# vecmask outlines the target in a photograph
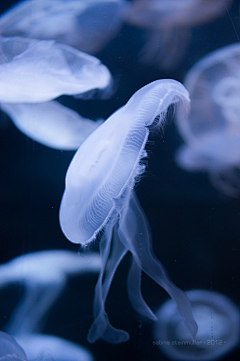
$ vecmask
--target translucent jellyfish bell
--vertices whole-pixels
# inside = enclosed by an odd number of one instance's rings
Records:
[[[153,344],[159,347],[166,356],[173,360],[181,360],[185,361],[190,360],[205,360],[209,361],[218,359],[227,354],[239,344],[240,335],[239,320],[240,313],[236,305],[227,297],[217,292],[202,290],[191,290],[186,293],[192,305],[193,314],[198,324],[198,331],[195,341],[190,340],[189,336],[186,332],[181,319],[177,313],[174,304],[172,300],[165,302],[159,309],[157,313],[158,321],[155,325],[154,330],[154,339]]]
[[[146,62],[151,63],[164,68],[170,68],[175,66],[182,58],[191,39],[191,28],[211,21],[226,11],[233,0],[212,0],[210,1],[204,0],[135,0],[131,2],[126,18],[126,21],[132,24],[148,30],[148,35],[147,42],[140,55],[141,59]]]
[[[17,37],[6,38],[0,37],[0,102],[23,103],[35,103],[49,101],[63,94],[70,95],[75,95],[82,94],[97,89],[104,89],[109,86],[111,80],[111,76],[107,68],[96,58],[66,45],[55,43],[55,41],[45,40],[40,41],[36,40]]]
[[[49,361],[47,360],[56,361],[94,361],[94,357],[92,356],[91,352],[84,347],[72,342],[63,339],[59,337],[49,335],[39,334],[27,334],[15,337],[19,343],[24,349],[26,353],[28,361]]]
[[[187,107],[189,103],[188,93],[181,84],[173,80],[160,80],[149,84],[142,88],[133,95],[124,107],[115,112],[111,117],[89,136],[76,153],[68,169],[66,176],[66,185],[60,208],[60,222],[63,232],[70,241],[86,245],[95,239],[98,233],[104,229],[100,242],[100,253],[102,264],[100,275],[95,289],[94,310],[94,320],[88,335],[89,342],[93,342],[100,338],[112,343],[120,343],[128,340],[129,336],[127,332],[114,328],[109,322],[105,309],[106,298],[117,267],[128,250],[132,253],[133,260],[128,279],[128,291],[130,300],[135,310],[142,315],[156,321],[155,316],[144,301],[141,292],[141,274],[142,270],[164,288],[175,301],[178,309],[193,339],[197,331],[197,326],[193,318],[190,304],[185,294],[169,279],[163,266],[154,256],[151,249],[151,234],[147,219],[138,201],[133,189],[137,178],[144,172],[145,168],[141,160],[147,156],[145,148],[149,133],[149,128],[154,122],[163,123],[165,114],[170,104],[175,104],[181,101]]]
[[[189,72],[185,81],[185,85],[190,94],[191,102],[191,110],[186,118],[179,114],[177,124],[180,132],[186,144],[178,151],[176,158],[179,165],[188,170],[204,170],[208,172],[214,185],[230,196],[236,196],[240,191],[239,171],[240,165],[240,88],[239,84],[240,80],[240,44],[235,44],[216,51],[208,55],[197,63]]]
[[[117,33],[122,23],[122,16],[128,3],[123,0],[34,0],[28,1],[21,1],[0,17],[0,34],[4,36],[19,36],[37,39],[56,40],[61,43],[72,46],[82,51],[93,54],[101,50],[106,43]]]
[[[0,360],[3,361],[27,361],[27,359],[25,354],[21,346],[17,343],[13,337],[8,334],[4,332],[0,331]]]
[[[39,142],[43,145],[57,149],[66,150],[76,150],[82,143],[102,122],[101,120],[95,121],[81,117],[78,113],[66,107],[55,101],[48,101],[50,102],[32,104],[20,103],[1,103],[0,108],[10,116],[12,120],[19,130],[32,139]]]
[[[24,284],[25,290],[23,297],[11,316],[6,330],[12,335],[36,332],[42,327],[43,318],[49,309],[61,294],[67,281],[68,276],[85,272],[99,272],[101,262],[98,254],[93,254],[83,257],[74,252],[59,250],[47,250],[23,255],[16,258],[7,263],[0,265],[0,288],[13,284],[20,283]]]

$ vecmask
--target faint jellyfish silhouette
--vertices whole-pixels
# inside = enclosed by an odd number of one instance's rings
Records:
[[[190,112],[186,118],[179,114],[177,124],[180,132],[186,144],[180,148],[176,156],[177,163],[182,167],[190,171],[201,170],[207,171],[213,184],[218,188],[230,196],[238,196],[240,193],[240,178],[239,176],[240,168],[240,88],[239,84],[240,72],[240,63],[239,58],[240,52],[240,48],[239,44],[235,44],[216,51],[208,55],[198,62],[189,72],[185,81],[185,85],[190,94],[191,101],[191,108]]]
[[[8,334],[4,332],[0,331],[0,360],[3,361],[27,361],[26,355],[25,354],[22,348],[16,341],[13,337]]]
[[[158,346],[167,357],[174,360],[192,361],[197,360],[215,360],[227,354],[239,344],[240,331],[239,326],[239,317],[240,315],[238,307],[227,297],[220,293],[201,289],[188,291],[186,293],[192,305],[193,314],[198,325],[198,331],[195,341],[190,340],[181,319],[176,311],[173,301],[169,300],[162,305],[157,312],[158,320],[154,327],[154,339],[153,344]]]
[[[127,6],[127,2],[123,0],[35,0],[28,1],[21,1],[16,5],[5,12],[0,18],[0,34],[4,36],[19,36],[37,39],[56,40],[61,43],[72,46],[82,51],[93,54],[101,50],[107,42],[117,34],[121,26],[123,14]]]
[[[147,63],[152,63],[162,68],[172,68],[178,64],[182,59],[185,53],[191,39],[191,28],[211,21],[212,20],[226,12],[233,0],[169,0],[133,0],[126,16],[126,21],[133,25],[147,29],[147,41],[140,55],[141,60]]]
[[[48,102],[32,104],[22,103],[1,103],[0,108],[9,115],[16,127],[26,135],[36,141],[46,146],[63,150],[76,150],[82,143],[103,121],[103,120],[92,121],[92,120],[81,117],[78,113],[66,107],[55,101],[50,101]]]
[[[28,361],[34,361],[38,360],[45,361],[84,361],[94,361],[94,358],[90,351],[84,347],[56,336],[40,334],[26,334],[15,337],[19,343],[24,349],[27,356]]]
[[[1,81],[0,90],[0,102],[23,103],[36,103],[48,101],[64,94],[81,96],[95,89],[108,89],[111,82],[111,76],[108,70],[97,58],[77,50],[67,45],[55,43],[54,41],[46,40],[41,41],[17,37],[6,38],[0,37],[0,77]]]
[[[162,124],[167,110],[170,104],[175,104],[181,101],[186,107],[189,102],[188,93],[181,84],[173,80],[160,80],[149,84],[142,88],[133,95],[126,105],[118,110],[104,123],[89,136],[76,153],[68,169],[66,176],[66,184],[60,208],[60,225],[67,238],[74,243],[81,243],[87,247],[90,242],[95,240],[97,235],[101,230],[100,253],[102,261],[101,271],[95,290],[95,295],[93,308],[94,320],[88,335],[89,342],[94,342],[99,338],[111,343],[119,343],[129,340],[128,332],[114,328],[109,322],[105,309],[105,303],[113,277],[119,264],[127,251],[131,252],[133,260],[128,279],[128,291],[131,304],[137,312],[155,321],[156,317],[152,312],[143,299],[141,292],[141,274],[142,270],[164,288],[174,300],[181,315],[193,339],[197,331],[197,326],[192,315],[190,303],[185,294],[169,279],[163,266],[152,254],[151,243],[151,234],[147,219],[140,205],[134,192],[134,184],[146,168],[141,160],[146,157],[145,145],[148,139],[149,127]]]
[[[11,316],[6,329],[8,333],[14,336],[16,335],[20,336],[38,331],[43,327],[44,318],[47,312],[61,294],[66,284],[68,276],[84,272],[99,272],[101,264],[99,254],[92,254],[85,257],[82,257],[74,252],[59,250],[48,250],[31,253],[20,256],[0,266],[0,289],[9,285],[19,283],[23,283],[25,290],[24,295]]]

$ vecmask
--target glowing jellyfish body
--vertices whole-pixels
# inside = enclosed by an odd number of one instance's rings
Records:
[[[4,36],[20,36],[37,39],[56,40],[61,43],[69,45],[88,53],[95,53],[101,49],[118,31],[122,23],[122,17],[126,7],[126,2],[123,0],[35,0],[28,1],[22,1],[2,15],[0,19],[0,34]]]
[[[127,332],[116,329],[110,325],[105,309],[105,301],[115,272],[121,260],[128,250],[132,254],[133,260],[128,279],[128,291],[130,300],[135,310],[146,317],[156,320],[155,316],[144,301],[141,292],[141,274],[142,270],[166,290],[175,301],[179,312],[184,319],[185,323],[193,338],[198,330],[191,312],[191,306],[185,294],[170,281],[162,265],[153,255],[151,249],[151,234],[146,217],[138,201],[133,189],[137,177],[144,172],[145,167],[141,162],[142,158],[146,157],[145,145],[149,134],[149,127],[156,121],[162,124],[168,105],[177,103],[181,100],[187,106],[189,101],[188,94],[181,84],[172,80],[159,80],[147,85],[134,94],[125,106],[116,111],[112,116],[87,138],[75,155],[66,174],[66,185],[60,208],[60,222],[63,232],[70,241],[86,245],[96,238],[97,234],[104,228],[100,243],[100,252],[102,263],[100,275],[95,289],[94,310],[94,320],[88,335],[88,341],[93,342],[100,338],[112,343],[125,342],[129,337]]]
[[[0,103],[1,109],[9,115],[17,128],[32,139],[52,148],[64,150],[76,150],[82,143],[102,122],[101,120],[95,121],[81,117],[78,113],[66,107],[55,101],[50,101],[48,102],[32,104],[22,103]]]
[[[4,332],[0,331],[0,360],[3,361],[27,361],[27,359],[25,354],[22,348],[16,341],[13,337]]]
[[[236,305],[227,297],[217,292],[202,290],[191,290],[186,293],[192,305],[193,314],[198,324],[198,331],[195,341],[190,340],[189,336],[186,332],[182,320],[176,312],[174,303],[170,300],[164,303],[159,309],[157,313],[158,321],[155,325],[154,330],[154,344],[158,346],[170,359],[187,361],[202,360],[215,360],[227,354],[239,344],[240,335],[239,320],[240,313]]]
[[[177,123],[181,134],[186,144],[178,151],[176,158],[179,165],[188,170],[204,170],[208,172],[213,183],[219,188],[229,195],[235,196],[239,192],[240,186],[239,177],[235,172],[240,166],[240,88],[239,84],[240,74],[240,47],[238,43],[221,49],[207,56],[196,64],[189,72],[185,81],[185,85],[190,94],[191,100],[191,108],[190,112],[186,118],[179,114]]]
[[[22,299],[14,311],[8,324],[7,331],[12,335],[36,332],[42,325],[43,317],[62,292],[67,281],[67,276],[77,274],[84,272],[99,272],[101,263],[98,254],[89,255],[86,257],[81,257],[77,254],[73,252],[60,250],[48,250],[22,255],[0,266],[0,288],[13,284],[20,283],[24,284],[25,292]]]
[[[59,337],[49,335],[39,334],[26,334],[21,336],[17,336],[16,338],[18,342],[24,349],[27,356],[28,361],[34,361],[38,360],[45,361],[51,360],[52,361],[93,361],[94,357],[92,355],[89,350],[77,344],[63,339]]]
[[[165,68],[170,68],[175,66],[182,58],[191,38],[191,28],[208,22],[219,16],[223,13],[227,11],[227,7],[232,3],[232,0],[160,0],[134,0],[131,4],[127,13],[126,21],[132,24],[149,30],[147,42],[140,55],[143,61],[150,63],[154,63],[158,66]]]
[[[49,101],[63,94],[70,95],[76,95],[91,91],[94,89],[103,89],[109,86],[111,79],[109,71],[97,58],[79,51],[67,45],[55,43],[55,41],[45,40],[41,41],[17,37],[7,38],[0,37],[0,102],[23,103],[35,103]]]

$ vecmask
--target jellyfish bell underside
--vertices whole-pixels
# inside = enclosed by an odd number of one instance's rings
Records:
[[[105,89],[111,81],[111,75],[107,68],[96,58],[73,48],[67,45],[57,43],[51,40],[37,40],[18,37],[12,37],[8,38],[0,37],[0,49],[1,53],[0,62],[0,78],[1,82],[0,91],[0,102],[13,103],[37,103],[51,100],[61,95],[76,95],[84,93],[96,88]]]
[[[13,337],[8,334],[4,332],[0,331],[0,360],[3,361],[27,361],[27,359],[25,353],[22,348],[16,341]]]
[[[157,312],[158,320],[154,327],[154,342],[169,359],[176,360],[189,361],[198,360],[205,360],[209,361],[218,359],[227,354],[239,344],[240,329],[239,326],[239,317],[240,315],[238,307],[226,296],[218,292],[198,289],[185,292],[192,304],[193,314],[198,324],[198,332],[194,341],[190,340],[188,335],[184,327],[182,320],[177,313],[173,301],[169,300],[162,305]]]
[[[208,172],[212,181],[216,187],[231,196],[236,196],[240,191],[240,183],[235,173],[240,167],[239,153],[240,149],[240,88],[239,83],[240,75],[239,66],[240,44],[234,44],[216,51],[208,55],[197,63],[189,72],[184,83],[189,92],[191,100],[191,109],[187,117],[183,117],[181,113],[178,114],[177,123],[180,132],[186,144],[178,151],[176,158],[178,164],[183,168],[190,170],[204,170]]]
[[[134,192],[134,185],[137,177],[143,173],[145,168],[141,160],[148,155],[144,149],[148,138],[150,126],[158,117],[160,125],[170,104],[180,103],[187,108],[189,101],[188,94],[181,84],[173,80],[160,80],[149,84],[142,88],[133,95],[124,107],[115,112],[112,116],[89,136],[76,153],[70,165],[66,175],[66,184],[60,208],[60,224],[63,232],[70,241],[85,245],[94,240],[99,232],[103,230],[100,242],[100,254],[102,261],[101,271],[96,285],[94,302],[93,306],[94,320],[88,335],[89,342],[94,342],[100,338],[111,343],[119,343],[129,340],[128,332],[114,328],[110,323],[105,310],[105,303],[114,274],[119,264],[127,251],[131,252],[133,259],[128,278],[128,291],[131,304],[136,311],[146,317],[156,321],[156,317],[152,312],[143,299],[141,292],[141,271],[147,274],[166,290],[176,303],[178,309],[192,337],[196,336],[197,326],[192,315],[191,306],[188,299],[184,293],[170,281],[162,265],[153,255],[151,249],[151,234],[147,219],[140,205]]]
[[[55,149],[68,150],[76,150],[83,142],[102,122],[101,120],[95,121],[81,117],[78,113],[62,105],[56,101],[50,101],[48,102],[31,104],[27,103],[0,103],[1,110],[8,114],[17,128],[23,133],[32,139],[44,145]]]

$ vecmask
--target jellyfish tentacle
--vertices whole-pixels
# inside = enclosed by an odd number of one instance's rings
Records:
[[[127,285],[128,294],[130,302],[132,306],[137,313],[154,321],[157,321],[157,317],[155,315],[151,310],[144,300],[141,291],[141,273],[142,271],[138,264],[133,257],[132,259],[132,263],[129,271]]]
[[[198,327],[193,317],[190,302],[184,292],[177,287],[169,278],[165,269],[161,262],[154,257],[151,250],[151,235],[147,219],[138,201],[136,196],[133,191],[129,204],[129,207],[123,210],[119,230],[119,238],[132,254],[135,261],[142,270],[157,283],[167,291],[170,296],[175,302],[178,310],[183,319],[186,326],[190,333],[192,338],[195,339]],[[132,226],[134,222],[135,227]]]
[[[111,244],[113,225],[115,221],[111,221],[106,225],[103,238],[101,239],[100,248],[100,254],[102,261],[101,271],[95,289],[94,301],[93,305],[94,313],[94,321],[88,333],[88,340],[91,344],[100,338],[110,343],[118,343],[127,341],[130,335],[126,332],[115,328],[110,324],[109,319],[105,311],[105,303],[111,284],[112,280],[120,262],[126,253],[127,252],[126,248],[122,243],[118,242],[118,237],[115,237],[112,243],[111,258],[109,259]]]

